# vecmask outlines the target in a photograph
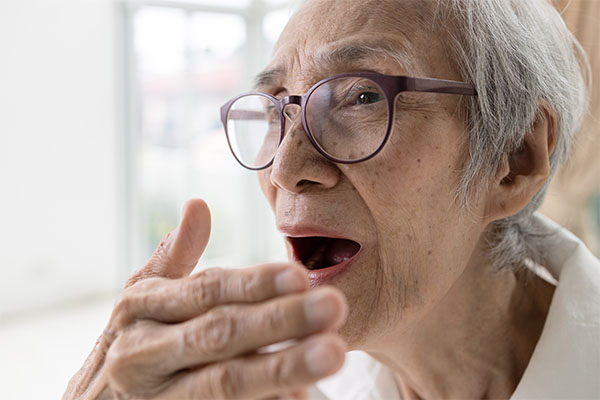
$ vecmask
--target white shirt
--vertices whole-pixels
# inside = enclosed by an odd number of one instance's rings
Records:
[[[554,232],[545,239],[544,252],[545,266],[556,284],[556,288],[542,333],[523,376],[511,398],[516,399],[585,399],[600,398],[600,262],[577,237],[551,220],[539,214],[535,214],[535,221],[542,232]],[[391,370],[379,363],[364,352],[354,351],[347,353],[344,367],[335,375],[319,382],[308,391],[311,400],[341,399],[401,400],[399,390]]]

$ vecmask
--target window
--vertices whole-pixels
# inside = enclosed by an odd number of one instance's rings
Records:
[[[130,106],[128,110],[127,183],[129,237],[134,241],[126,247],[131,251],[127,274],[144,263],[163,236],[177,225],[183,203],[189,198],[200,197],[207,200],[213,219],[211,238],[199,266],[240,266],[286,258],[283,242],[276,230],[273,216],[260,191],[255,174],[240,167],[230,153],[219,117],[219,107],[232,96],[250,88],[254,76],[267,62],[274,44],[298,1],[230,0],[226,2],[171,2],[139,1],[128,10],[130,41],[127,67],[129,79],[128,93]]]

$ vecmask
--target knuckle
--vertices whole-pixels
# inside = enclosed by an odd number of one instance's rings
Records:
[[[118,330],[124,327],[129,321],[133,306],[133,300],[128,291],[123,291],[119,296],[115,303],[112,314],[111,319],[113,323],[112,329]]]
[[[106,372],[109,377],[118,376],[119,371],[122,369],[121,354],[118,348],[119,339],[117,339],[112,345],[107,352],[105,359],[105,368],[104,368]]]
[[[221,269],[217,268],[212,268],[202,271],[195,275],[189,286],[190,293],[189,294],[191,301],[201,310],[209,309],[216,305],[221,297],[222,289]]]
[[[123,345],[122,337],[119,337],[113,342],[106,355],[104,368],[108,379],[111,384],[110,386],[119,390],[128,390],[130,381],[129,377],[130,367],[132,362],[131,355],[127,351],[127,346]]]
[[[209,380],[209,386],[210,397],[217,398],[234,398],[243,393],[242,380],[242,372],[239,367],[232,363],[228,365],[224,364],[217,364],[211,370],[211,376]]]
[[[160,278],[151,278],[139,282],[133,286],[123,291],[116,300],[111,317],[112,323],[111,328],[115,330],[123,329],[132,322],[135,318],[144,317],[149,308],[153,294],[157,292],[157,288],[163,284],[164,280]]]
[[[115,308],[114,306],[113,313],[116,314],[121,314],[128,310],[130,307],[131,299],[128,291],[123,291],[118,297],[115,303]]]
[[[270,332],[277,332],[284,328],[285,317],[292,313],[286,313],[283,306],[280,302],[276,302],[269,306],[261,315],[262,317],[260,322],[263,327]]]
[[[290,378],[292,375],[290,369],[291,364],[287,358],[282,356],[277,355],[272,357],[267,363],[266,368],[267,369],[266,373],[275,387],[283,387],[289,384]]]
[[[261,274],[257,271],[256,273],[249,273],[240,275],[240,285],[239,289],[241,294],[246,297],[251,301],[256,300],[257,295],[260,291],[262,278]]]
[[[204,315],[201,321],[201,325],[200,329],[195,329],[187,330],[185,339],[186,345],[198,350],[209,352],[212,354],[224,352],[233,341],[236,340],[238,330],[236,321],[232,314],[220,309],[216,309]]]
[[[133,393],[139,390],[148,390],[155,382],[150,382],[144,379],[140,380],[140,377],[150,372],[152,368],[148,369],[149,365],[145,363],[144,353],[149,349],[139,345],[141,338],[147,337],[147,333],[148,329],[154,329],[149,324],[141,323],[136,323],[119,335],[108,349],[104,361],[104,370],[110,387],[120,393]]]

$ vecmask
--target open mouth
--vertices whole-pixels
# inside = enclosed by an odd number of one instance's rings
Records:
[[[327,237],[313,236],[309,237],[287,237],[292,246],[294,259],[301,262],[308,270],[319,270],[335,266],[350,259],[359,252],[361,245],[353,240]]]

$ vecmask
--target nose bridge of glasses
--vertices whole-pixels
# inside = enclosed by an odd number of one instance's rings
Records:
[[[302,101],[302,96],[295,95],[291,95],[283,98],[282,97],[281,101],[284,109],[287,105],[291,104],[295,104],[300,106]]]
[[[282,112],[285,117],[291,122],[298,116],[301,109],[302,100],[302,96],[295,95],[291,95],[281,99],[282,105]],[[296,107],[287,107],[291,105],[292,106],[298,106]]]

